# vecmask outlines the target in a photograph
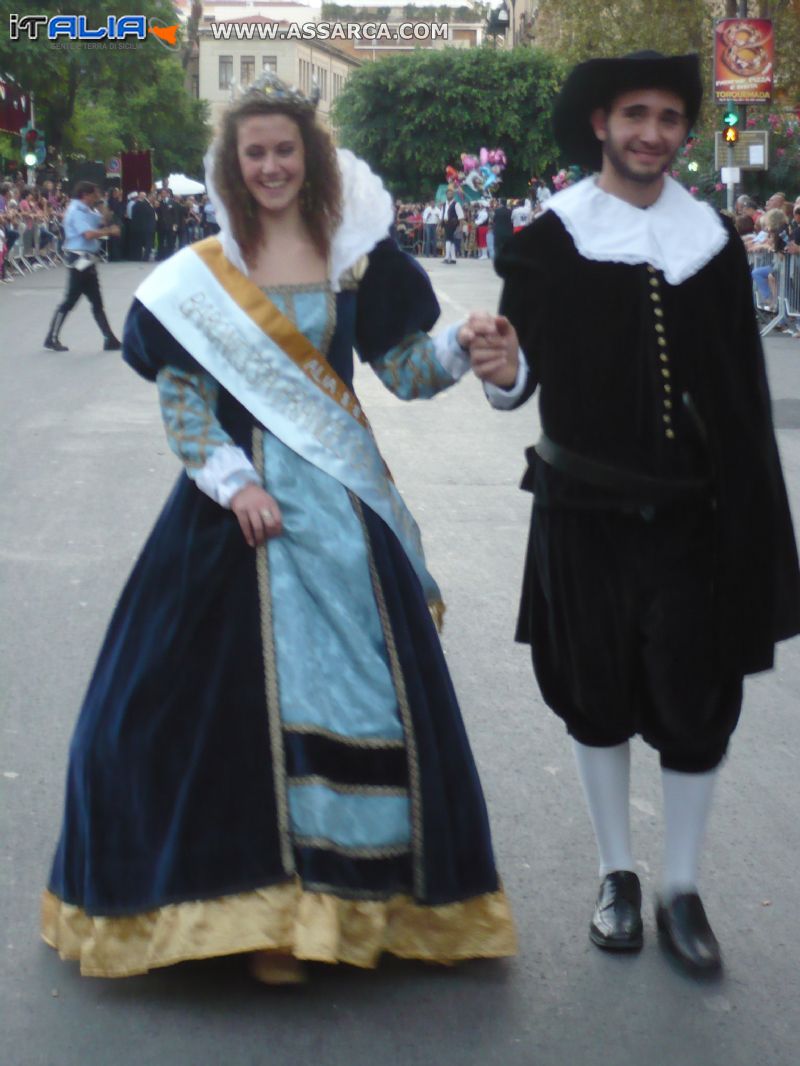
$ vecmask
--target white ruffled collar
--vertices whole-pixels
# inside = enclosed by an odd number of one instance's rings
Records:
[[[387,236],[393,219],[393,206],[391,198],[380,179],[365,162],[346,149],[336,149],[342,182],[342,220],[333,237],[329,261],[329,279],[334,292],[339,292],[341,276]],[[215,210],[217,222],[220,227],[219,238],[226,256],[244,275],[249,275],[249,270],[230,229],[228,214],[216,188],[213,170],[214,145],[205,156],[206,183],[208,196]]]
[[[696,200],[674,179],[665,175],[663,190],[657,201],[647,209],[639,208],[599,188],[596,175],[585,179],[551,197],[544,206],[558,215],[582,256],[591,260],[635,265],[647,263],[662,271],[668,284],[678,285],[694,275],[727,244],[728,234],[719,216],[710,205]]]

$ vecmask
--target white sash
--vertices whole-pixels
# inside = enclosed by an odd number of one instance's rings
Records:
[[[426,567],[419,529],[388,473],[370,429],[351,392],[342,397],[340,383],[323,357],[304,372],[252,319],[228,293],[192,247],[181,250],[154,270],[137,289],[135,295],[189,354],[275,436],[302,457],[340,482],[377,513],[397,536],[421,582],[429,605],[441,604],[441,593]]]

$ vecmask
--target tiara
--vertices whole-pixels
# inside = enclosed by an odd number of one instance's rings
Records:
[[[313,80],[311,93],[307,96],[294,86],[290,86],[280,80],[275,72],[268,70],[244,89],[239,86],[235,82],[231,82],[231,103],[238,103],[243,99],[250,96],[262,97],[271,103],[280,104],[285,104],[304,110],[315,111],[320,98],[320,89],[316,79]]]

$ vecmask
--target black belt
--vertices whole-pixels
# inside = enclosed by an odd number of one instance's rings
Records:
[[[704,478],[672,479],[663,479],[623,469],[593,460],[558,445],[543,434],[534,448],[536,454],[547,464],[560,472],[597,488],[608,490],[635,501],[645,501],[654,504],[670,501],[680,497],[709,493],[710,485],[709,480]]]

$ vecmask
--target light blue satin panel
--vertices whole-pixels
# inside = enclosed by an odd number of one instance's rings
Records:
[[[355,848],[406,846],[410,839],[409,799],[403,796],[396,796],[340,794],[320,785],[290,786],[288,792],[290,816],[295,834],[303,837],[320,838],[343,847]]]
[[[314,725],[351,738],[402,739],[403,733],[382,630],[373,591],[364,533],[347,491],[337,481],[301,458],[269,433],[264,434],[264,477],[267,490],[277,499],[282,511],[284,534],[268,542],[275,640],[282,720],[288,725]],[[301,330],[318,346],[322,341],[325,321],[325,294],[320,291],[293,295]],[[287,307],[279,293],[268,293],[282,311]]]
[[[405,400],[431,397],[454,384],[456,380],[441,365],[435,357],[434,343],[426,333],[417,331],[371,364],[373,369],[385,386],[399,398]]]

